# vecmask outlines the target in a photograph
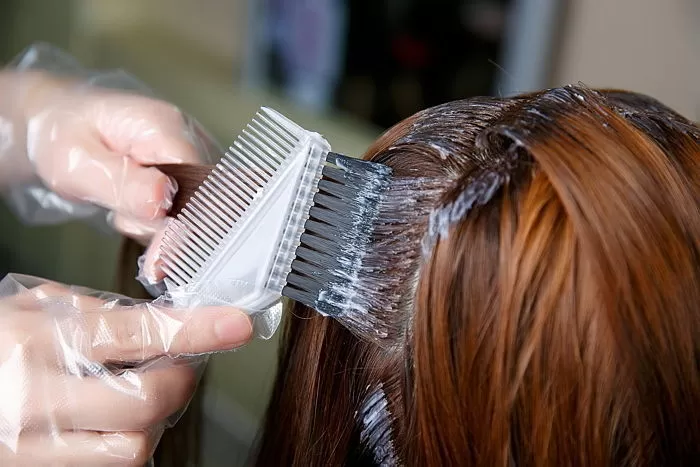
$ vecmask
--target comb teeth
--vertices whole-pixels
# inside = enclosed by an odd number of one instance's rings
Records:
[[[232,145],[175,219],[170,224],[166,230],[161,248],[161,257],[168,287],[185,285],[193,282],[204,268],[208,260],[216,255],[229,236],[236,232],[238,223],[246,216],[252,206],[261,196],[263,190],[276,175],[280,173],[303,141],[304,130],[283,118],[270,109],[263,108]]]

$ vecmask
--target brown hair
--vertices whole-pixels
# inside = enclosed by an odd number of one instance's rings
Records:
[[[258,465],[326,466],[331,465],[552,465],[696,465],[700,460],[700,133],[697,126],[650,98],[620,91],[594,91],[579,87],[565,87],[508,99],[468,99],[425,110],[388,131],[364,156],[393,167],[398,177],[443,177],[444,189],[431,200],[432,216],[416,217],[411,232],[394,232],[419,249],[427,237],[428,251],[415,263],[416,291],[404,310],[408,327],[401,345],[386,348],[359,340],[337,323],[297,304],[287,317],[274,388],[254,462]]]

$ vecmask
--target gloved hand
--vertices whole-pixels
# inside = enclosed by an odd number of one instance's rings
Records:
[[[0,77],[1,120],[0,131],[10,135],[0,147],[0,179],[4,178],[10,204],[24,221],[31,224],[55,223],[77,218],[90,218],[111,210],[109,219],[118,230],[145,243],[161,226],[177,187],[170,178],[149,165],[168,163],[193,163],[222,154],[215,141],[193,120],[168,103],[135,93],[148,94],[147,88],[123,72],[100,73],[72,71],[59,76],[41,69],[45,63],[67,63],[70,59],[49,46],[39,44],[24,54],[29,60],[22,59]],[[115,85],[130,91],[112,89]]]
[[[227,350],[244,344],[251,337],[251,322],[247,315],[232,308],[202,308],[188,311],[169,308],[163,303],[138,303],[116,296],[62,285],[26,276],[9,275],[0,282],[0,465],[67,465],[84,466],[119,465],[142,465],[148,461],[164,429],[174,423],[187,405],[195,388],[206,357],[180,357],[187,355]]]

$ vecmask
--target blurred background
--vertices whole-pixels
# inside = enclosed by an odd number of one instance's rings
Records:
[[[0,53],[5,64],[32,42],[42,40],[63,47],[92,69],[124,68],[201,121],[224,145],[231,141],[260,105],[275,107],[304,126],[324,134],[339,152],[359,156],[383,130],[420,109],[450,100],[479,95],[506,95],[569,83],[626,89],[650,94],[696,121],[700,120],[700,2],[693,0],[156,0],[0,0]],[[201,466],[234,465],[244,458],[255,435],[275,370],[276,339],[255,342],[238,352],[214,357],[209,368],[209,383],[205,396],[204,456]],[[102,236],[86,226],[76,224],[28,229],[18,224],[4,207],[0,207],[0,273],[19,272],[107,290],[113,287],[119,239]]]

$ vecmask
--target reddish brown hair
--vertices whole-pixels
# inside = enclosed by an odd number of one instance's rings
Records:
[[[408,328],[400,346],[382,347],[360,341],[337,323],[298,305],[287,318],[277,377],[255,461],[256,465],[363,465],[377,462],[377,453],[405,465],[520,465],[697,465],[700,459],[700,133],[697,126],[650,98],[630,93],[566,87],[509,99],[474,99],[449,103],[420,113],[388,131],[365,156],[393,167],[398,176],[444,177],[444,191],[430,201],[436,219],[447,220],[443,229],[430,230],[429,218],[418,218],[405,239],[419,249],[428,232],[433,232],[432,246],[416,265],[415,293],[404,310]],[[379,387],[389,404],[380,421],[388,436],[364,436],[361,418],[368,396]],[[480,179],[496,183],[474,203],[466,203],[465,193],[479,193]]]

